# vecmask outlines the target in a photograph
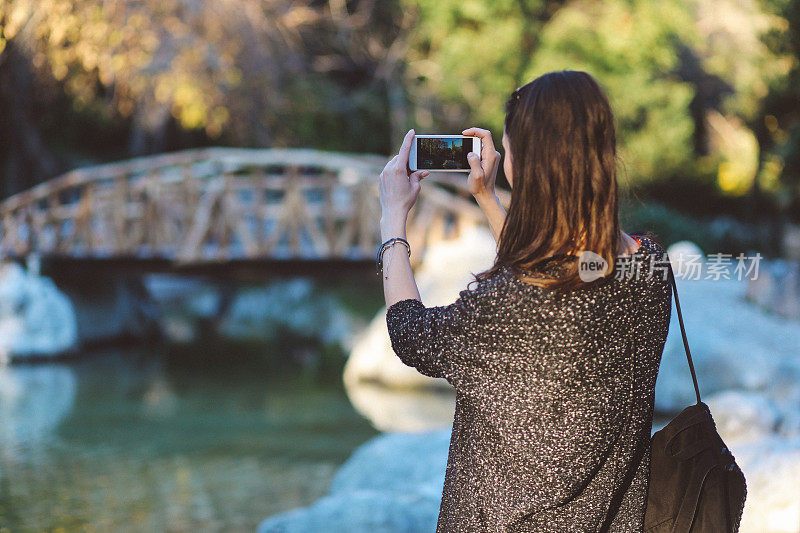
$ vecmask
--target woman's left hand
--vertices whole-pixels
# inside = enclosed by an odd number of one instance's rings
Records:
[[[420,189],[420,180],[429,175],[429,171],[416,171],[409,174],[408,165],[410,151],[415,130],[411,129],[406,135],[399,151],[386,165],[380,175],[379,195],[382,212],[382,220],[388,218],[398,218],[404,221],[417,199]]]

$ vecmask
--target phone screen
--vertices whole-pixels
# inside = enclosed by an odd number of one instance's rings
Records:
[[[473,146],[473,137],[464,138],[432,137],[419,137],[417,141],[417,168],[430,170],[443,169],[470,169],[467,157]]]

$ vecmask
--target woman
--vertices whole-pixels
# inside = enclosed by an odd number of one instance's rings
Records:
[[[669,325],[671,295],[663,248],[648,231],[634,238],[621,231],[618,219],[615,136],[612,111],[602,89],[588,73],[576,71],[549,72],[515,91],[508,99],[502,144],[505,151],[504,170],[513,191],[508,213],[501,206],[493,188],[500,158],[489,131],[471,127],[462,134],[482,137],[482,158],[470,160],[469,188],[486,215],[498,243],[497,258],[492,268],[476,276],[477,288],[461,291],[458,299],[449,306],[425,307],[421,302],[405,246],[388,246],[382,258],[387,321],[392,347],[401,360],[426,375],[446,378],[456,390],[456,407],[437,531],[482,532],[642,531],[647,492],[655,381]],[[405,221],[427,172],[407,173],[406,164],[414,130],[409,131],[400,150],[380,175],[381,229],[383,240],[405,236]],[[591,250],[609,263],[604,275],[594,280],[582,280],[577,255]]]

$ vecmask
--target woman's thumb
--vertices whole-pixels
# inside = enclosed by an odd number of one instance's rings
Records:
[[[471,170],[475,171],[479,177],[482,174],[483,170],[480,163],[480,159],[478,155],[474,152],[469,152],[467,155],[468,162],[470,166]]]

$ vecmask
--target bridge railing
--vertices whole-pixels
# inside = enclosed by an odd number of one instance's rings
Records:
[[[75,170],[0,202],[0,254],[6,257],[22,257],[35,253],[45,257],[159,259],[182,265],[243,259],[372,259],[380,239],[379,225],[378,176],[387,158],[375,155],[351,154],[301,149],[257,149],[208,148],[159,155]],[[442,174],[427,177],[418,202],[409,215],[408,238],[415,244],[411,262],[418,263],[427,244],[456,236],[465,224],[485,224],[484,216],[466,192],[466,176]],[[508,193],[501,193],[501,201],[508,205]]]

